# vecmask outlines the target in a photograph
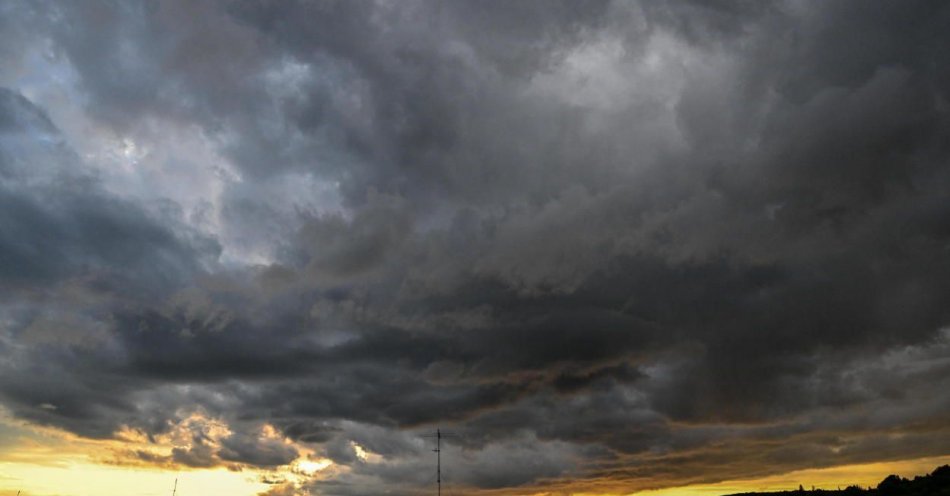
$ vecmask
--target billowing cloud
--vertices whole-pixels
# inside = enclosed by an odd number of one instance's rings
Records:
[[[191,467],[290,467],[299,478],[272,480],[269,494],[416,494],[432,482],[433,445],[423,434],[445,428],[446,481],[473,491],[630,491],[779,473],[802,468],[947,455],[950,304],[950,183],[949,8],[933,2],[737,2],[325,2],[8,3],[0,11],[0,349],[0,402],[16,418],[100,440],[135,431],[157,447],[127,451],[142,464]]]

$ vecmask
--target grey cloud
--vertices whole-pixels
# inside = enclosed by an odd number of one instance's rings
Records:
[[[233,425],[268,422],[352,471],[308,487],[318,494],[363,494],[385,488],[411,495],[429,481],[416,475],[431,465],[431,451],[408,435],[451,423],[469,465],[455,480],[473,489],[610,484],[632,490],[821,466],[937,454],[946,435],[945,344],[950,286],[948,219],[946,20],[950,9],[934,3],[842,3],[567,3],[415,2],[396,7],[380,2],[64,5],[4,7],[44,35],[76,74],[74,91],[89,122],[121,134],[149,122],[198,128],[235,176],[208,189],[209,214],[199,230],[185,215],[155,215],[134,190],[121,197],[103,188],[50,116],[16,90],[0,93],[0,246],[4,323],[0,348],[15,359],[1,361],[0,399],[17,417],[104,438],[124,424],[162,433],[179,410],[197,407]],[[240,431],[216,453],[180,447],[175,461],[196,466],[222,460],[265,466],[285,464],[298,452]],[[258,260],[221,261],[228,248],[262,255]],[[30,45],[40,38],[17,30],[16,43]],[[361,460],[353,442],[383,461]],[[906,434],[906,441],[887,441],[882,431]]]
[[[40,422],[66,426],[89,435],[109,435],[114,428],[103,416],[108,411],[130,411],[130,402],[118,392],[134,390],[120,377],[75,376],[64,371],[89,364],[114,364],[122,360],[111,340],[112,312],[122,305],[134,305],[146,298],[167,294],[168,289],[200,274],[215,258],[219,247],[214,241],[168,225],[170,219],[156,218],[134,203],[104,192],[43,111],[12,90],[3,89],[0,95],[4,126],[2,133],[5,168],[0,193],[3,205],[0,273],[3,277],[4,352],[12,358],[4,362],[5,397],[14,404],[14,411]],[[36,408],[44,402],[56,406],[52,411]],[[79,357],[68,351],[72,346],[84,351]]]
[[[245,434],[233,434],[222,441],[222,448],[219,455],[223,460],[246,463],[257,466],[263,466],[267,467],[285,465],[296,459],[299,454],[296,449],[278,439],[256,439]]]
[[[206,444],[198,443],[188,448],[181,448],[177,447],[172,449],[172,460],[177,463],[194,468],[209,468],[218,465],[218,461],[215,459],[213,449]]]
[[[204,262],[216,256],[216,242],[183,232],[184,237],[165,226],[165,219],[154,219],[137,206],[101,190],[93,176],[83,171],[81,160],[69,147],[45,113],[19,94],[5,88],[0,91],[0,111],[3,115],[3,148],[4,180],[2,185],[3,219],[3,277],[8,282],[44,281],[48,283],[89,272],[111,273],[131,284],[139,282],[161,285],[190,277],[201,269]]]

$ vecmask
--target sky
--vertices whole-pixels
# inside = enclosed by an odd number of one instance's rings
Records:
[[[679,495],[876,483],[889,473],[924,474],[950,458],[950,3],[934,1],[393,1],[9,1],[0,2],[0,496],[168,495],[191,496],[421,495],[435,492],[435,430],[442,429],[442,486],[447,495]]]

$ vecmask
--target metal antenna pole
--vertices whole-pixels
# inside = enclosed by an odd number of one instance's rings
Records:
[[[172,496],[175,496],[177,491],[177,479],[176,477],[173,489],[173,493]]]
[[[437,439],[437,448],[434,450],[437,454],[437,492],[438,496],[441,496],[441,433],[440,429],[437,429],[436,437]]]
[[[434,437],[436,440],[436,448],[431,450],[437,454],[437,492],[438,496],[441,496],[441,442],[442,438],[453,438],[458,436],[453,433],[443,433],[438,427],[434,434],[426,434],[421,437],[430,438]]]

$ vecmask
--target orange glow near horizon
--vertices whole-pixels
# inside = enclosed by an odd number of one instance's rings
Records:
[[[231,464],[199,469],[186,467],[167,461],[150,463],[129,455],[137,450],[160,456],[169,451],[178,441],[180,428],[196,422],[205,423],[210,430],[221,436],[230,432],[224,423],[195,414],[185,419],[167,435],[159,436],[158,443],[150,443],[144,435],[132,430],[121,430],[114,439],[98,440],[83,438],[70,433],[51,428],[36,426],[0,415],[0,429],[6,432],[7,440],[0,454],[0,496],[14,496],[21,490],[20,496],[167,496],[171,492],[177,478],[178,496],[213,495],[253,496],[266,492],[276,482],[299,482],[333,472],[334,468],[329,460],[314,456],[312,450],[299,446],[300,457],[286,466],[271,470]],[[272,427],[264,425],[261,435],[270,437],[278,435]]]
[[[895,474],[909,478],[930,473],[938,466],[950,464],[950,456],[939,456],[897,461],[849,465],[814,469],[797,470],[782,474],[746,480],[725,481],[711,484],[703,484],[631,493],[637,496],[714,496],[737,493],[794,490],[800,485],[808,489],[812,487],[830,490],[856,485],[866,488],[875,486],[888,475]]]
[[[195,495],[255,495],[269,488],[253,474],[234,472],[222,468],[179,472],[168,470],[113,466],[77,461],[70,461],[51,465],[0,462],[0,496],[14,496],[17,490],[22,490],[21,496],[166,496],[170,494],[176,479],[178,479],[178,494],[182,496]]]
[[[133,431],[121,432],[113,440],[90,440],[57,430],[0,418],[6,431],[15,433],[16,442],[6,445],[0,455],[0,496],[15,496],[19,489],[22,496],[167,496],[178,478],[178,496],[257,496],[274,487],[273,481],[301,482],[330,475],[343,469],[305,449],[291,465],[272,470],[236,466],[193,469],[170,464],[152,465],[122,457],[133,450],[146,448],[155,451],[169,447],[150,445]],[[827,489],[843,488],[849,485],[874,486],[892,472],[905,477],[927,474],[939,465],[950,464],[950,455],[906,460],[801,470],[747,480],[735,480],[628,493],[637,496],[712,496],[735,493],[797,489],[798,485]],[[226,432],[227,426],[199,416],[191,416],[186,422],[207,421],[216,429]],[[360,449],[372,464],[379,456]],[[510,489],[483,493],[513,494]],[[612,486],[609,481],[600,481],[602,490]],[[276,435],[265,426],[263,435]],[[609,494],[623,494],[610,488]]]
[[[183,471],[152,468],[112,466],[74,459],[55,459],[51,458],[44,463],[39,460],[32,462],[0,462],[0,496],[15,496],[17,490],[22,490],[21,496],[167,496],[177,477],[179,495],[213,495],[254,496],[265,492],[270,486],[262,482],[258,472],[234,472],[223,468]],[[894,473],[906,477],[928,473],[937,466],[950,463],[950,456],[901,461],[803,470],[756,479],[679,487],[633,493],[637,496],[716,496],[726,494],[756,491],[774,491],[794,489],[800,484],[825,489],[835,489],[856,483],[863,487],[874,486],[887,475]],[[328,463],[304,462],[303,468],[316,471],[326,468]]]

